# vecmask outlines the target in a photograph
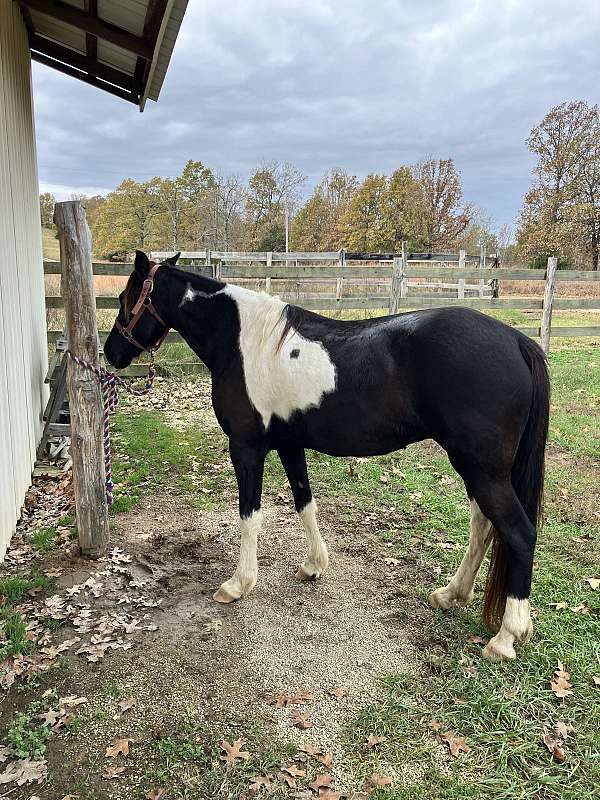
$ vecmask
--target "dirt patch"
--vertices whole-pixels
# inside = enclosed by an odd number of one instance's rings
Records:
[[[361,706],[379,696],[382,675],[415,670],[415,619],[427,612],[424,605],[402,593],[402,577],[414,564],[385,564],[387,550],[375,536],[337,518],[334,507],[324,503],[320,510],[321,529],[330,549],[331,565],[323,580],[301,584],[292,577],[305,552],[304,534],[291,504],[267,501],[265,531],[259,543],[259,583],[249,599],[225,607],[214,602],[211,594],[235,569],[239,536],[235,503],[225,512],[205,512],[186,506],[181,499],[159,497],[146,507],[115,518],[112,541],[126,560],[90,569],[77,558],[62,564],[63,573],[57,580],[56,593],[67,598],[75,586],[92,579],[77,597],[79,604],[100,614],[128,614],[125,624],[141,616],[140,626],[128,640],[134,646],[109,652],[97,663],[87,663],[85,654],[66,653],[59,674],[48,676],[49,685],[62,685],[65,692],[87,696],[86,721],[72,736],[53,736],[47,749],[48,782],[42,786],[18,788],[11,797],[61,798],[85,785],[93,797],[130,798],[145,787],[141,762],[153,739],[170,735],[175,721],[188,712],[207,724],[216,736],[256,721],[274,740],[315,746],[332,755],[337,791],[357,788],[344,764],[343,726]],[[302,731],[290,725],[290,708],[278,709],[264,701],[267,693],[309,691],[315,698],[300,707],[314,726]],[[117,735],[130,737],[133,743],[126,773],[109,783],[99,777],[105,765],[104,750]],[[136,707],[126,714],[119,712],[114,686],[118,696],[135,697]],[[326,692],[333,687],[345,689],[347,696],[337,700]],[[141,594],[149,605],[127,602]],[[68,638],[73,632],[67,628],[58,638]],[[102,591],[92,581],[105,582]]]

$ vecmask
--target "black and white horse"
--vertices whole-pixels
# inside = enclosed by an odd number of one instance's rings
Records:
[[[496,633],[483,652],[490,659],[515,658],[514,644],[528,641],[532,631],[529,601],[536,532],[543,490],[544,454],[548,428],[550,386],[544,354],[532,340],[489,316],[461,307],[431,309],[360,321],[333,320],[285,303],[275,297],[193,274],[175,266],[176,256],[157,267],[137,251],[134,271],[122,296],[119,314],[105,345],[105,356],[115,368],[127,367],[142,349],[148,349],[173,327],[211,371],[214,413],[226,435],[239,489],[241,548],[237,569],[215,594],[216,601],[227,603],[250,594],[257,581],[257,539],[262,525],[261,500],[264,460],[270,450],[278,451],[308,538],[308,553],[296,576],[301,580],[319,577],[328,566],[328,552],[318,528],[316,505],[311,493],[304,450],[308,448],[334,456],[368,456],[388,453],[429,437],[439,443],[464,481],[471,505],[470,543],[460,566],[448,584],[430,595],[431,605],[444,609],[471,601],[475,579],[489,545],[494,544],[484,600],[484,620]]]

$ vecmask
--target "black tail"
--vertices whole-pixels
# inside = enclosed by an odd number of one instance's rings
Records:
[[[538,345],[526,336],[519,334],[519,345],[521,353],[531,373],[532,379],[532,397],[530,410],[526,426],[521,438],[511,473],[512,482],[516,495],[536,530],[542,513],[545,464],[545,448],[548,434],[550,397],[550,383],[547,363],[544,353]],[[494,536],[488,576],[485,590],[483,616],[486,624],[491,630],[497,630],[501,624],[506,602],[506,557],[500,536],[494,531]]]

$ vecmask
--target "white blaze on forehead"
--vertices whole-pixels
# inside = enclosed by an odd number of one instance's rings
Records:
[[[236,302],[240,318],[240,348],[242,353],[245,381],[249,399],[262,417],[263,423],[267,429],[273,415],[287,421],[295,411],[304,411],[312,407],[318,407],[325,395],[334,391],[336,387],[336,369],[325,347],[319,342],[308,340],[292,329],[278,351],[277,346],[285,322],[282,318],[284,303],[270,295],[256,293],[239,287],[229,285],[222,291]],[[299,351],[296,357],[290,358],[290,352]]]

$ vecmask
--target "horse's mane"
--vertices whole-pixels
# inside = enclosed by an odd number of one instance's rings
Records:
[[[280,319],[285,320],[282,332],[280,336],[276,350],[279,351],[283,345],[288,334],[293,329],[299,332],[302,325],[305,319],[305,311],[300,307],[292,305],[286,304],[282,310]]]

